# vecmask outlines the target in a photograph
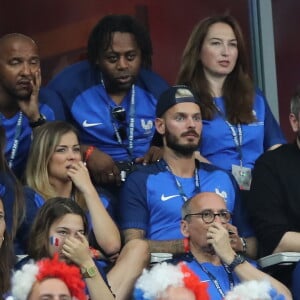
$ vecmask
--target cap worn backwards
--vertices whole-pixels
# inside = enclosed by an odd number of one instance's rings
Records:
[[[165,112],[173,106],[179,103],[191,102],[200,105],[196,98],[188,87],[183,85],[176,85],[178,86],[173,86],[161,94],[157,103],[156,110],[156,117],[160,118]]]

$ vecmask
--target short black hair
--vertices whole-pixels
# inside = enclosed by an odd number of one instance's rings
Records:
[[[142,66],[146,68],[150,68],[152,64],[152,53],[153,55],[152,45],[149,33],[144,26],[141,25],[136,19],[131,16],[127,15],[107,15],[98,22],[91,32],[88,41],[87,49],[88,53],[87,54],[89,62],[93,65],[96,65],[98,61],[102,56],[105,50],[106,50],[110,47],[112,38],[112,33],[116,32],[129,33],[134,34],[137,44],[141,51],[142,61]]]

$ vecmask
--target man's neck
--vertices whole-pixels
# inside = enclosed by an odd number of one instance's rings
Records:
[[[127,93],[128,92],[121,92],[119,93],[108,93],[108,94],[113,101],[118,105],[120,105],[122,102]]]
[[[221,265],[222,263],[220,259],[214,252],[215,251],[210,251],[207,249],[193,249],[193,247],[191,247],[191,252],[196,260],[200,263],[207,262],[211,263],[214,265]]]
[[[165,148],[163,157],[166,162],[170,168],[173,174],[180,177],[184,177],[189,178],[194,176],[194,172],[196,167],[196,164],[194,155],[190,156],[191,157],[180,156],[175,153],[170,149],[169,148]]]
[[[297,140],[296,140],[298,148],[300,149],[300,138],[298,137],[297,136]]]
[[[107,93],[114,102],[118,105],[120,105],[121,104],[123,100],[129,92],[131,88],[127,90],[117,90],[113,88],[108,85],[105,85],[105,88]]]

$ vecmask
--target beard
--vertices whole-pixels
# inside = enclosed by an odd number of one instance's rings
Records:
[[[136,76],[132,74],[128,74],[114,75],[118,77],[122,76],[120,75],[127,76],[131,76],[129,80],[127,82],[123,82],[117,79],[113,76],[102,71],[103,78],[105,86],[106,91],[109,93],[116,94],[121,93],[125,93],[129,92],[132,87],[132,86],[136,81]]]
[[[185,157],[191,157],[194,153],[197,149],[198,150],[200,143],[200,136],[193,130],[185,133],[181,135],[183,136],[189,133],[194,133],[194,134],[199,136],[199,139],[197,143],[195,144],[180,144],[179,142],[179,138],[178,138],[174,135],[166,128],[165,135],[166,145],[171,149],[177,153],[179,155]]]
[[[32,89],[28,88],[29,89],[20,89],[14,88],[8,89],[10,88],[5,88],[6,93],[13,99],[16,99],[18,101],[29,101],[32,93]]]

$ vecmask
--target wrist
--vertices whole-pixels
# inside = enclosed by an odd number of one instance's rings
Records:
[[[234,259],[237,254],[234,252],[230,253],[228,255],[224,255],[221,259],[223,263],[227,265],[231,264],[231,263]]]
[[[84,268],[88,268],[96,265],[95,264],[95,263],[93,259],[90,254],[90,248],[89,251],[89,255],[86,259],[81,262],[80,263],[79,265],[81,269]]]
[[[84,163],[86,164],[90,157],[94,151],[95,150],[95,146],[89,146],[85,152],[84,155]]]
[[[46,118],[43,114],[39,114],[39,116],[34,118],[30,118],[29,120],[29,124],[31,128],[33,128],[43,125],[45,122],[46,124]]]
[[[226,264],[229,270],[229,271],[233,272],[237,266],[242,264],[246,261],[244,257],[240,254],[236,254],[234,257],[234,258],[230,264]]]

